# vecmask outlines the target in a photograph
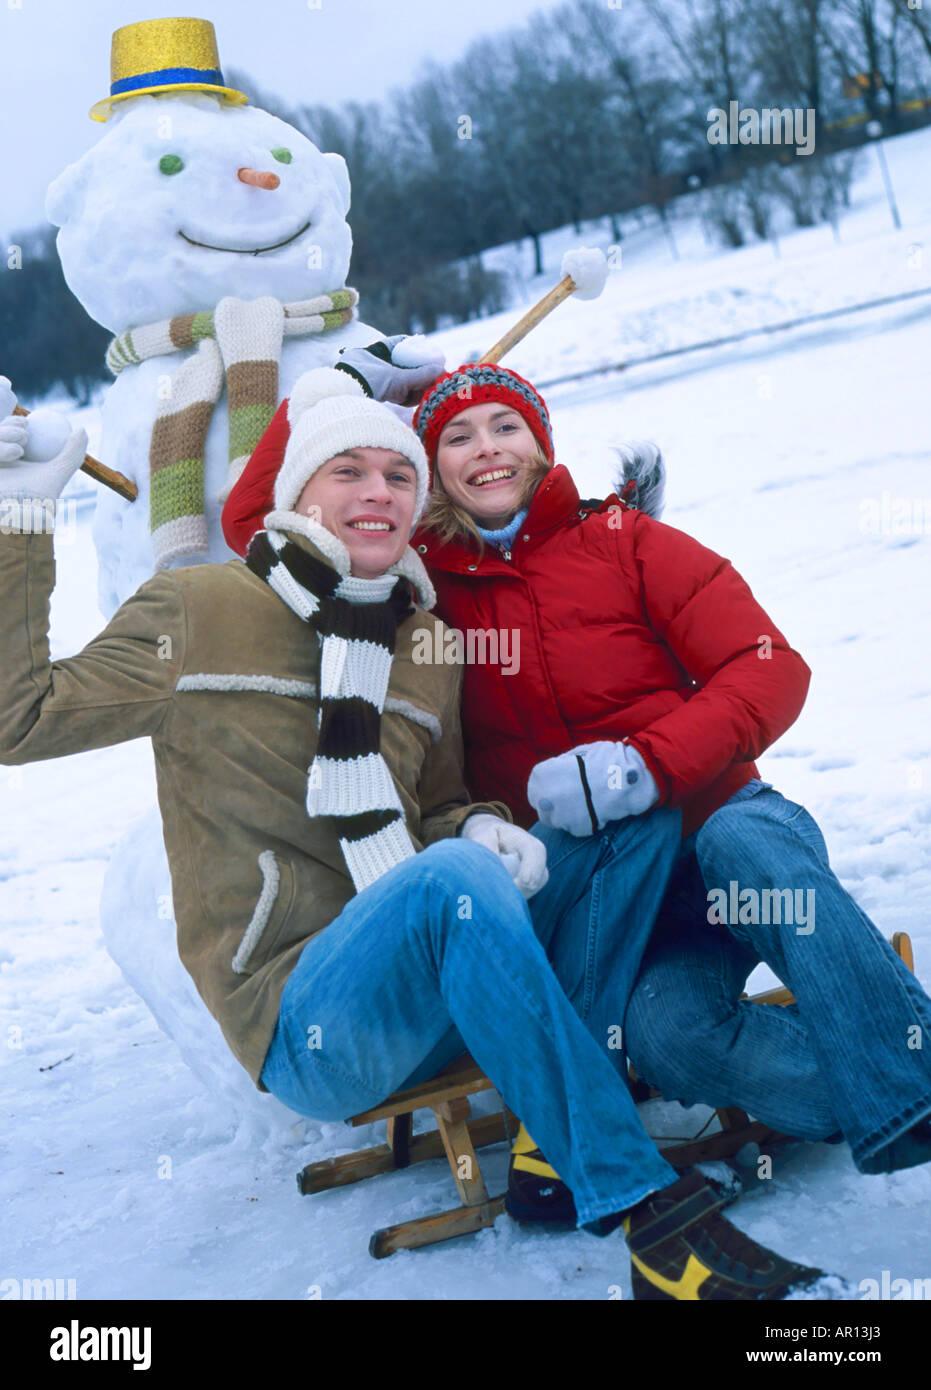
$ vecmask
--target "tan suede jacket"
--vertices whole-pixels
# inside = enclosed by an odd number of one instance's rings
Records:
[[[282,990],[306,942],[335,918],[354,894],[333,823],[306,813],[307,770],[315,754],[320,643],[311,629],[262,581],[239,561],[163,571],[142,585],[98,636],[75,657],[50,663],[47,630],[55,563],[51,535],[2,534],[0,549],[0,763],[14,766],[149,736],[153,745],[181,958],[233,1052],[261,1091],[260,1071],[275,1028]],[[484,811],[511,819],[502,803],[471,804],[463,781],[459,708],[461,667],[412,662],[413,631],[438,620],[418,610],[400,626],[382,726],[382,752],[399,792],[415,850],[457,833],[468,813]],[[307,537],[289,534],[295,543],[317,554]]]

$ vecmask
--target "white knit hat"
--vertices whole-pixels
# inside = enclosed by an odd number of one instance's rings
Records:
[[[425,451],[416,433],[386,406],[367,397],[360,383],[349,373],[326,367],[310,370],[300,377],[290,394],[288,416],[291,432],[275,485],[274,500],[276,512],[292,512],[307,482],[323,463],[346,450],[367,447],[388,449],[403,455],[416,469],[417,485],[413,525],[419,520],[426,504],[429,486],[429,465]]]

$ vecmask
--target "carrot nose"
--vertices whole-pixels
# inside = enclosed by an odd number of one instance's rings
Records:
[[[280,178],[272,172],[256,171],[248,167],[243,167],[238,170],[238,177],[243,183],[268,190],[274,190],[280,185]]]

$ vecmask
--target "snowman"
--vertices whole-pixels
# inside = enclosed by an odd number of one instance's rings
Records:
[[[101,489],[93,527],[99,563],[99,606],[107,618],[157,567],[230,559],[220,528],[220,506],[279,403],[305,370],[334,362],[341,349],[368,344],[382,335],[357,319],[356,294],[345,286],[351,252],[349,177],[341,155],[320,152],[304,135],[224,85],[212,25],[193,19],[167,19],[131,24],[113,34],[110,95],[90,110],[108,128],[101,139],[48,188],[46,215],[59,229],[57,245],[67,284],[92,317],[114,333],[107,361],[116,378],[106,395],[102,413],[103,461],[135,483],[139,497],[131,502]]]
[[[197,19],[164,19],[128,25],[113,34],[110,94],[89,113],[108,127],[99,142],[58,177],[48,190],[46,214],[59,229],[57,243],[65,279],[89,315],[114,333],[107,360],[115,376],[102,409],[102,461],[135,483],[139,495],[131,502],[101,487],[92,530],[99,563],[99,606],[107,618],[158,568],[232,559],[220,529],[221,505],[282,399],[302,374],[383,337],[357,318],[356,293],[345,286],[353,243],[349,226],[350,184],[345,162],[223,84],[212,24]],[[169,874],[158,811],[154,808],[114,853],[100,905],[106,947],[200,1078],[236,1112],[292,1114],[271,1097],[258,1092],[231,1054],[176,954]],[[53,450],[55,426],[37,418],[34,447]],[[409,342],[393,360],[416,366]],[[421,389],[443,369],[440,361],[427,370]]]

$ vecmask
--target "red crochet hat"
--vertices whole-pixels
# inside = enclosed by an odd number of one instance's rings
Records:
[[[511,370],[492,363],[466,363],[453,372],[441,375],[421,400],[413,419],[413,426],[419,435],[432,467],[434,462],[440,433],[447,422],[471,406],[492,401],[499,401],[511,407],[523,417],[549,462],[554,462],[553,436],[549,415],[544,400],[530,383]]]

